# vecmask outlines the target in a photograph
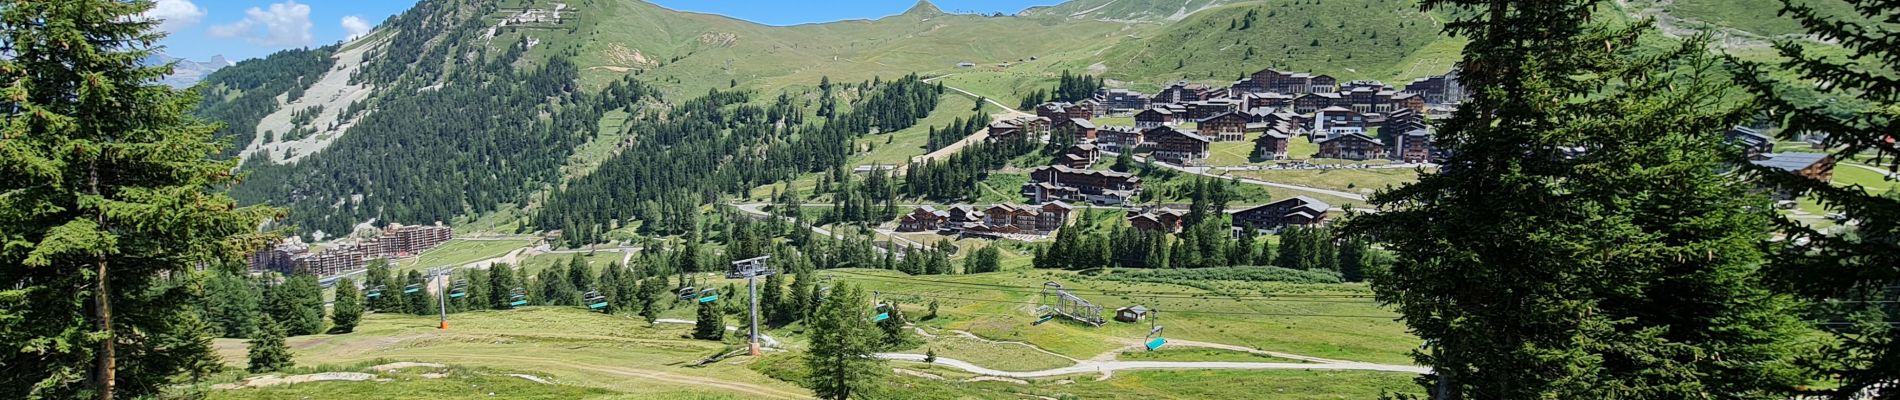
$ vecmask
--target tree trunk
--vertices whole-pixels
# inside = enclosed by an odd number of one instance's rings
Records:
[[[96,298],[96,312],[99,319],[99,330],[106,333],[99,356],[97,377],[100,389],[99,400],[112,400],[114,396],[114,390],[116,379],[116,358],[115,354],[116,340],[112,326],[107,275],[107,264],[104,257],[100,257],[97,263],[96,280],[98,291]]]
[[[116,381],[116,339],[111,318],[110,293],[108,282],[108,264],[105,256],[101,255],[97,257],[95,275],[97,291],[95,312],[98,320],[98,330],[105,334],[98,357],[96,377],[100,391],[99,400],[113,400]],[[90,167],[88,183],[91,194],[96,195],[100,194],[98,186],[98,169],[95,161]],[[105,219],[102,211],[95,211],[94,216],[100,230],[105,228]]]

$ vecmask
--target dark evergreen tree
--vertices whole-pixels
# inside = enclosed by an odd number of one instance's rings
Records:
[[[0,266],[0,363],[9,371],[0,382],[0,398],[137,398],[159,396],[189,366],[158,351],[181,329],[172,323],[195,311],[193,285],[174,280],[200,267],[236,264],[240,253],[265,242],[256,228],[278,212],[260,207],[239,208],[223,191],[237,181],[233,162],[213,158],[225,148],[214,136],[215,125],[194,120],[184,113],[200,101],[194,94],[161,85],[158,80],[172,71],[170,66],[146,64],[164,34],[156,29],[161,21],[143,16],[153,3],[95,0],[50,2],[0,1],[0,99],[0,212]]]
[[[249,364],[247,371],[254,373],[262,373],[279,371],[290,367],[294,365],[293,357],[285,342],[285,335],[284,328],[266,314],[259,323],[259,328],[249,342],[248,358]]]
[[[217,335],[228,338],[247,338],[251,335],[261,314],[262,297],[257,286],[247,277],[235,272],[224,270],[211,270],[204,274],[204,296],[200,302],[205,319],[214,326]]]
[[[1900,377],[1900,191],[1877,195],[1856,187],[1837,187],[1828,182],[1771,170],[1758,170],[1764,181],[1790,194],[1808,197],[1855,222],[1844,234],[1827,234],[1788,219],[1779,224],[1788,237],[1778,243],[1787,245],[1769,265],[1779,287],[1808,300],[1829,304],[1813,316],[1829,323],[1821,325],[1837,339],[1838,345],[1815,354],[1809,364],[1822,379],[1838,384],[1817,393],[1844,400],[1883,389],[1882,398],[1894,398],[1895,377]],[[1790,18],[1821,39],[1850,50],[1851,58],[1813,50],[1806,40],[1785,40],[1775,44],[1783,59],[1778,68],[1742,61],[1741,82],[1758,97],[1768,117],[1781,124],[1780,138],[1798,141],[1811,132],[1826,133],[1820,142],[1839,160],[1860,159],[1893,172],[1900,169],[1900,147],[1894,140],[1900,105],[1900,44],[1894,40],[1895,4],[1886,1],[1846,0],[1822,2],[1783,1],[1780,15]],[[1777,75],[1798,76],[1801,82],[1779,82]],[[1828,4],[1851,6],[1852,12],[1832,11]]]
[[[724,313],[720,312],[718,300],[711,302],[701,302],[698,306],[692,337],[696,339],[717,341],[723,339],[725,335]]]
[[[1760,243],[1769,237],[1770,204],[1723,171],[1726,150],[1719,136],[1742,116],[1723,103],[1726,88],[1711,81],[1704,40],[1692,40],[1677,48],[1655,53],[1638,45],[1649,28],[1590,18],[1602,2],[1582,0],[1533,4],[1463,0],[1433,0],[1425,5],[1459,9],[1447,32],[1472,39],[1460,64],[1462,85],[1476,90],[1439,132],[1439,145],[1454,154],[1440,171],[1374,199],[1386,212],[1355,217],[1348,226],[1390,244],[1399,262],[1371,284],[1381,301],[1394,305],[1425,346],[1414,358],[1434,371],[1419,383],[1426,388],[1446,387],[1443,398],[1784,398],[1804,380],[1790,362],[1792,339],[1801,336],[1783,301],[1759,288]]]
[[[299,336],[320,333],[324,320],[324,305],[321,288],[318,284],[315,276],[307,273],[298,273],[286,278],[280,284],[269,287],[265,295],[264,311],[280,324],[287,336]]]
[[[844,400],[863,393],[874,384],[880,373],[880,362],[874,356],[879,340],[877,331],[865,322],[870,320],[863,292],[851,285],[841,283],[813,314],[810,328],[812,333],[807,365],[810,372],[810,386],[821,399]]]
[[[364,311],[362,296],[353,280],[345,278],[337,281],[332,310],[332,327],[330,331],[334,333],[347,333],[352,332],[359,322]]]

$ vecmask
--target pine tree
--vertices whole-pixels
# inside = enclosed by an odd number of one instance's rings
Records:
[[[840,284],[822,304],[811,320],[811,340],[807,366],[811,372],[810,385],[819,398],[838,400],[848,399],[872,386],[879,375],[881,362],[874,357],[879,336],[868,322],[866,300],[862,291],[850,284]]]
[[[500,310],[510,308],[511,298],[513,289],[519,285],[514,279],[513,269],[506,263],[496,263],[491,266],[487,281],[483,283],[470,282],[473,284],[486,284],[488,288],[486,301],[488,308]]]
[[[332,333],[351,333],[360,320],[363,312],[362,298],[353,280],[345,278],[339,280],[336,284],[335,298],[332,309]]]
[[[1828,182],[1771,170],[1756,170],[1763,180],[1793,195],[1805,196],[1858,222],[1841,234],[1826,234],[1789,219],[1781,223],[1789,249],[1777,253],[1769,273],[1781,289],[1811,301],[1832,303],[1816,317],[1839,323],[1822,326],[1836,338],[1839,345],[1817,353],[1813,364],[1816,374],[1839,385],[1818,393],[1835,398],[1853,398],[1900,377],[1900,308],[1891,305],[1900,299],[1900,238],[1900,191],[1877,195],[1855,187],[1837,187]],[[1783,1],[1780,15],[1793,19],[1809,32],[1855,54],[1851,58],[1809,51],[1807,40],[1787,40],[1774,44],[1784,60],[1776,67],[1736,60],[1742,68],[1737,76],[1781,127],[1780,138],[1799,141],[1809,132],[1825,132],[1823,142],[1837,160],[1853,160],[1872,152],[1871,164],[1892,171],[1900,170],[1900,145],[1896,145],[1893,121],[1900,119],[1900,84],[1892,79],[1900,70],[1900,44],[1893,41],[1894,3],[1869,0],[1844,0],[1855,11],[1848,13],[1817,9],[1812,2]],[[1786,83],[1775,79],[1777,73],[1797,76],[1806,82]],[[1895,390],[1890,387],[1883,394],[1892,398]]]
[[[1414,358],[1434,371],[1419,383],[1449,388],[1444,398],[1782,398],[1804,379],[1789,361],[1798,329],[1785,303],[1760,288],[1761,242],[1769,237],[1770,204],[1731,176],[1720,174],[1726,160],[1720,134],[1745,115],[1722,103],[1727,89],[1713,82],[1702,39],[1658,53],[1637,46],[1650,28],[1589,19],[1600,3],[1588,0],[1533,4],[1462,0],[1434,0],[1427,7],[1461,7],[1468,12],[1446,26],[1449,33],[1472,38],[1459,65],[1464,86],[1478,89],[1439,132],[1440,143],[1454,154],[1442,170],[1373,200],[1386,211],[1349,220],[1351,230],[1387,241],[1400,260],[1372,285],[1380,301],[1395,305],[1410,329],[1427,344]]]
[[[692,335],[695,339],[722,341],[725,334],[724,314],[719,310],[719,301],[699,303],[695,325]]]
[[[324,308],[321,289],[314,275],[307,273],[297,273],[285,279],[283,283],[270,287],[266,293],[264,308],[289,336],[299,336],[320,333],[324,322]]]
[[[261,312],[262,299],[257,287],[249,278],[234,272],[222,270],[213,270],[203,274],[203,297],[200,302],[202,316],[213,325],[218,336],[229,338],[245,338],[251,336]]]
[[[760,297],[757,303],[762,308],[761,313],[767,325],[781,325],[787,321],[786,317],[780,313],[784,310],[776,306],[784,301],[783,291],[784,291],[782,274],[774,274],[766,277],[760,290]]]
[[[155,29],[159,21],[141,16],[153,3],[95,0],[49,2],[6,1],[0,9],[0,87],[0,194],[0,265],[6,266],[0,276],[0,349],[0,362],[9,372],[0,383],[0,398],[133,398],[157,396],[185,367],[164,361],[150,332],[160,332],[180,312],[193,311],[180,285],[160,289],[163,277],[184,276],[198,266],[237,263],[239,254],[266,242],[255,229],[278,212],[264,207],[239,207],[223,191],[236,181],[234,160],[212,158],[226,145],[213,135],[217,127],[186,115],[200,103],[193,91],[172,89],[157,83],[171,68],[146,64],[163,34]]]
[[[658,318],[660,311],[658,304],[660,293],[665,285],[664,277],[655,277],[641,281],[637,289],[638,297],[637,301],[639,309],[638,314],[650,324],[654,323]]]
[[[808,303],[811,299],[809,295],[813,288],[805,273],[799,272],[794,276],[788,292],[783,301],[775,306],[778,310],[780,325],[789,324],[805,318],[808,314],[809,307]]]
[[[215,326],[194,312],[178,313],[178,318],[171,322],[168,334],[161,337],[163,341],[158,347],[171,363],[183,366],[183,373],[189,377],[188,383],[197,384],[209,376],[224,371],[224,361],[214,349]]]
[[[247,371],[254,373],[262,373],[279,371],[294,366],[294,361],[291,353],[285,342],[285,333],[283,328],[267,315],[260,321],[257,333],[250,339],[248,352],[249,364]]]

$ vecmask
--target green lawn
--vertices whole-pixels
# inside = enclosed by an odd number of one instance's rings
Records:
[[[1304,361],[1288,359],[1237,351],[1205,348],[1177,347],[1173,348],[1165,347],[1152,351],[1145,351],[1139,350],[1122,352],[1118,355],[1117,360],[1142,361],[1185,361],[1198,362],[1202,361],[1300,363]]]
[[[841,280],[860,284],[904,303],[910,315],[923,315],[922,306],[932,299],[939,301],[942,318],[920,323],[931,328],[967,330],[989,339],[1027,342],[1070,357],[1084,359],[1140,342],[1150,327],[1146,324],[1110,323],[1100,328],[1059,321],[1032,326],[1034,305],[1043,282],[1056,281],[1108,309],[1134,304],[1143,304],[1162,311],[1161,323],[1167,326],[1168,337],[1227,344],[1327,358],[1386,363],[1410,364],[1407,353],[1419,344],[1395,319],[1396,315],[1372,303],[1370,299],[1320,302],[1298,299],[1235,299],[1197,288],[1169,284],[1102,281],[1079,279],[1071,273],[1036,270],[1018,270],[1001,273],[934,277],[924,282],[887,271],[853,269],[820,272]],[[1270,293],[1282,295],[1369,295],[1364,285],[1303,285],[1255,282],[1233,286],[1250,289],[1249,296]],[[1223,294],[1236,294],[1235,289],[1226,289]]]
[[[1390,169],[1350,169],[1227,171],[1225,175],[1257,179],[1270,182],[1307,186],[1369,195],[1379,189],[1393,188],[1419,180],[1419,174],[1415,169],[1392,168]]]
[[[514,250],[526,247],[531,244],[533,240],[470,240],[456,239],[424,252],[418,256],[399,260],[396,265],[400,271],[460,265],[505,255]]]
[[[907,164],[911,157],[927,154],[928,132],[930,127],[942,128],[959,118],[967,119],[974,115],[975,99],[961,93],[947,92],[940,99],[937,107],[928,117],[921,119],[912,127],[888,133],[864,136],[856,141],[856,149],[871,149],[854,155],[847,164],[852,167],[867,165],[895,165],[900,167]]]
[[[1004,371],[1032,371],[1056,368],[1074,365],[1073,361],[1038,351],[1025,345],[989,342],[954,335],[947,332],[937,332],[938,337],[927,339],[924,345],[902,352],[914,354],[926,354],[926,350],[932,350],[940,356],[954,358],[988,368]],[[906,314],[920,317],[924,314]]]
[[[1833,183],[1840,186],[1859,185],[1871,193],[1880,194],[1896,188],[1896,182],[1887,178],[1883,173],[1859,167],[1854,164],[1843,163],[1834,168]]]
[[[431,400],[442,399],[485,399],[498,398],[521,399],[597,399],[620,398],[616,392],[601,389],[555,384],[540,384],[511,374],[534,375],[532,371],[508,372],[495,370],[454,367],[442,369],[419,367],[387,372],[377,372],[366,368],[348,372],[360,372],[371,373],[386,381],[351,382],[345,381],[316,382],[255,388],[209,391],[208,400],[266,399],[299,400],[319,398],[396,399]]]
[[[546,253],[523,258],[517,267],[532,274],[556,265],[564,267],[578,254]],[[588,262],[590,269],[596,273],[610,263],[622,261],[626,253],[603,251],[598,251],[590,254],[584,253],[579,254]]]

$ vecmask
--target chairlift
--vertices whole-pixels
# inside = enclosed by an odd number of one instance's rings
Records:
[[[693,287],[683,287],[677,290],[677,294],[680,300],[691,300],[695,298],[697,293],[698,293],[698,289]]]
[[[1167,340],[1161,336],[1165,326],[1158,325],[1158,311],[1155,311],[1150,317],[1151,329],[1145,338],[1145,346],[1148,351],[1154,351],[1167,343]]]
[[[376,285],[368,289],[366,296],[373,299],[381,296],[386,289],[386,285]]]
[[[873,323],[879,323],[884,321],[890,319],[890,307],[886,304],[878,304],[873,311],[877,311],[872,320]]]
[[[455,299],[463,298],[467,296],[467,290],[468,284],[465,279],[457,279],[454,283],[449,293],[448,297]]]
[[[510,303],[508,303],[510,308],[515,308],[528,304],[525,288],[517,287],[510,290]]]
[[[604,312],[608,304],[606,297],[597,291],[589,291],[584,294],[585,303],[589,309]]]
[[[422,290],[422,285],[419,283],[413,283],[406,286],[403,291],[406,294],[413,294],[418,292]]]
[[[718,300],[717,289],[713,288],[702,288],[698,293],[697,303],[709,303]]]

